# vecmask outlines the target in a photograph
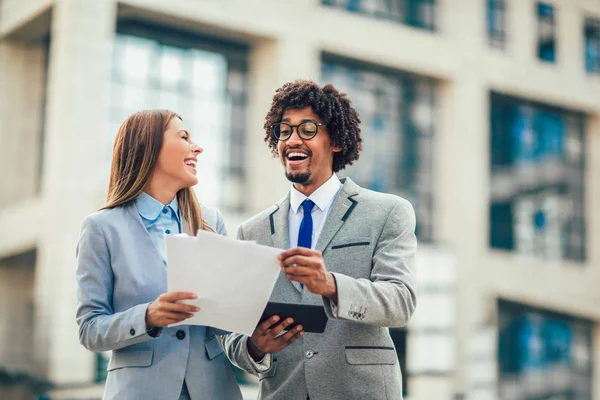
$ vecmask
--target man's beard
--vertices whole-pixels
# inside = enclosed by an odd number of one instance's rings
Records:
[[[305,184],[309,180],[311,175],[310,172],[293,173],[286,171],[285,173],[286,177],[290,182],[300,184]]]

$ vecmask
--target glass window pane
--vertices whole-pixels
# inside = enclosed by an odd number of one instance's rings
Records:
[[[323,64],[323,78],[335,85],[338,90],[346,92],[359,113],[362,122],[363,148],[360,159],[340,174],[346,174],[358,183],[373,190],[395,193],[405,197],[412,202],[418,215],[431,215],[432,202],[423,197],[432,197],[433,183],[431,166],[432,148],[432,140],[419,140],[420,135],[432,135],[435,116],[434,101],[434,83],[428,79],[391,71],[385,72],[348,63],[325,60]],[[432,230],[424,216],[423,229],[419,229],[419,239],[425,241],[432,240]]]
[[[160,79],[162,87],[168,90],[174,90],[176,89],[181,78],[183,66],[182,67],[183,50],[166,46],[162,46],[160,62]]]
[[[245,52],[233,50],[221,53],[202,49],[202,41],[182,34],[180,38],[196,48],[171,46],[161,42],[159,33],[152,39],[120,33],[116,35],[113,62],[113,79],[111,96],[110,117],[112,127],[110,148],[117,128],[126,117],[136,111],[153,108],[168,108],[180,114],[193,137],[205,150],[199,161],[199,170],[203,171],[197,191],[202,194],[202,201],[227,209],[243,210],[244,205],[242,196],[232,194],[245,192],[243,157],[233,157],[230,153],[239,149],[230,145],[231,135],[231,121],[245,121],[246,77],[245,62]],[[243,123],[236,127],[237,146],[244,146],[246,125]],[[230,88],[235,90],[236,107],[235,116],[232,104],[232,97],[229,92]],[[233,159],[238,162],[234,169],[230,167]],[[230,65],[229,58],[235,61],[235,69]]]
[[[419,28],[433,31],[435,28],[435,0],[321,0],[322,5],[338,8],[351,12],[384,19],[392,20]]]
[[[591,322],[532,308],[528,306],[500,300],[498,304],[499,308],[499,325],[498,352],[500,371],[499,379],[500,397],[514,399],[548,399],[552,398],[571,399],[588,399],[592,383],[592,369],[588,354],[592,353],[591,339],[592,327]]]
[[[122,72],[122,80],[132,84],[143,85],[148,78],[151,61],[151,57],[154,46],[152,42],[144,39],[133,37],[128,37],[122,43],[122,58],[115,60],[117,67]]]
[[[491,171],[490,242],[492,247],[516,250],[521,253],[549,259],[567,259],[583,260],[583,239],[585,230],[583,213],[584,207],[583,195],[584,165],[582,122],[583,117],[570,111],[552,109],[548,107],[498,95],[492,95],[491,144],[492,148]]]

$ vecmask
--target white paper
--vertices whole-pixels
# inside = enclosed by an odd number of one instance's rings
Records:
[[[249,335],[253,332],[268,301],[280,271],[277,256],[282,250],[245,241],[238,241],[201,230],[196,237],[182,235],[166,236],[166,247],[168,292],[192,292],[199,297],[194,300],[186,300],[185,303],[197,305],[200,309],[194,316],[174,325],[187,324],[209,326],[233,332]]]

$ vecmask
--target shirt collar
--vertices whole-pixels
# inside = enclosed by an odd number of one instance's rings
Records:
[[[145,192],[142,193],[135,201],[138,212],[144,219],[152,221],[157,219],[160,214],[162,210],[165,206],[160,202]],[[173,214],[179,223],[179,211],[177,197],[176,195],[175,197],[167,206],[171,208]]]
[[[318,208],[323,212],[333,200],[341,188],[342,185],[335,172],[331,177],[311,194],[308,198],[313,201]],[[296,189],[292,184],[291,186],[290,203],[291,210],[296,214],[301,204],[307,197]]]

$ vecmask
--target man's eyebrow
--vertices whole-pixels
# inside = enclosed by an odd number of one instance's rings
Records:
[[[318,122],[314,119],[310,119],[311,118],[307,119],[303,119],[302,118],[301,123],[308,122]],[[282,122],[290,122],[290,118],[285,118],[280,121]]]

